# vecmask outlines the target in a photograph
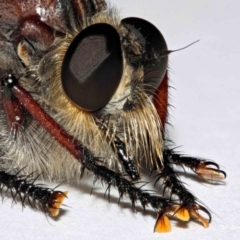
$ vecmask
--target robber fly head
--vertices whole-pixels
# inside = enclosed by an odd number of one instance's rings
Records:
[[[152,101],[156,90],[158,88],[166,73],[168,60],[167,51],[167,46],[163,36],[156,27],[147,21],[139,18],[125,18],[119,22],[113,16],[108,13],[102,13],[94,18],[81,29],[69,32],[63,40],[57,44],[58,47],[52,53],[47,55],[40,63],[40,71],[43,78],[50,78],[50,92],[49,101],[64,112],[65,116],[70,115],[83,122],[82,118],[89,118],[89,123],[98,121],[107,126],[108,132],[113,135],[118,135],[129,146],[128,151],[132,153],[140,153],[136,150],[141,146],[147,146],[145,156],[156,156],[161,157],[161,132],[162,126]],[[149,142],[149,136],[151,136],[151,142]],[[50,74],[48,69],[52,69]],[[45,66],[49,66],[47,70]]]

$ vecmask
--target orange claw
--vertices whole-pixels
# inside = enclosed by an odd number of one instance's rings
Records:
[[[205,228],[209,227],[209,224],[211,220],[211,215],[209,211],[204,207],[200,205],[196,204],[188,209],[180,205],[175,204],[177,205],[169,206],[163,213],[163,211],[158,214],[158,216],[154,229],[155,232],[163,233],[164,232],[170,232],[171,230],[171,226],[169,218],[166,215],[173,217],[175,217],[183,221],[189,221],[191,216],[195,218],[202,223]],[[198,213],[200,212],[198,211],[202,211],[208,215],[209,219],[207,219]]]
[[[169,218],[166,216],[162,216],[161,218],[157,219],[157,221],[155,225],[154,230],[155,231],[160,233],[169,232],[171,231],[171,224]]]
[[[190,217],[189,211],[185,208],[180,206],[181,205],[176,205],[175,208],[175,213],[176,211],[175,215],[177,218],[183,221],[189,221]]]
[[[226,178],[226,173],[223,171],[219,170],[219,166],[213,162],[202,162],[196,167],[195,172],[202,178],[207,181],[215,180],[217,181],[222,180]],[[215,168],[207,167],[210,165],[217,167]]]
[[[56,217],[59,213],[60,208],[65,198],[67,197],[68,191],[64,191],[66,192],[53,192],[48,202],[48,210],[49,212],[52,217]]]
[[[164,232],[170,232],[171,230],[171,224],[169,219],[166,215],[174,216],[183,221],[189,221],[190,217],[189,211],[185,208],[180,206],[181,205],[176,205],[169,207],[167,211],[163,214],[167,214],[165,215],[159,214],[154,229],[155,232],[163,233]]]
[[[209,221],[198,213],[196,210],[190,210],[191,217],[192,215],[194,217],[201,222],[205,228],[208,228],[209,226]]]

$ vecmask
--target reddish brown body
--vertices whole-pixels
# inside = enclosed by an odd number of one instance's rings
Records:
[[[166,73],[161,83],[154,96],[154,103],[155,105],[161,120],[162,126],[163,124],[163,129],[164,129],[166,122],[168,111],[168,74]]]

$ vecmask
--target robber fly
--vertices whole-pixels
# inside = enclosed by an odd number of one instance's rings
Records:
[[[34,0],[24,1],[4,0],[0,2],[0,77],[1,81],[0,106],[0,184],[2,192],[9,191],[14,199],[18,198],[23,205],[27,201],[34,207],[41,206],[45,212],[52,216],[57,216],[61,205],[67,193],[35,183],[36,178],[44,178],[53,181],[62,181],[74,178],[78,181],[87,172],[94,174],[94,181],[104,182],[109,193],[112,186],[118,190],[120,199],[124,196],[128,196],[133,205],[138,201],[144,208],[148,206],[157,212],[157,218],[154,230],[158,232],[171,231],[169,215],[185,222],[194,217],[207,227],[212,219],[208,209],[200,204],[197,199],[183,184],[173,169],[174,165],[187,167],[205,180],[222,180],[227,176],[216,163],[180,154],[168,146],[170,141],[165,133],[168,111],[168,57],[170,53],[163,35],[154,25],[143,19],[132,17],[120,19],[115,8],[107,6],[104,0],[52,0],[42,1]],[[143,189],[135,184],[142,178],[141,170],[146,167],[151,169],[155,176],[154,183],[162,182],[163,192],[168,191],[170,197],[165,197]],[[208,218],[203,217],[201,212],[207,213]]]

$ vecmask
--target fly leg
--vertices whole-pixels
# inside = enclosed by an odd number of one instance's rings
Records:
[[[55,189],[49,188],[42,184],[36,184],[35,182],[38,178],[32,178],[31,175],[21,175],[21,170],[17,173],[12,173],[5,171],[0,170],[0,186],[2,198],[9,191],[14,201],[16,201],[16,198],[19,197],[23,207],[25,206],[26,200],[32,208],[38,208],[39,206],[43,208],[43,210],[51,216],[54,217],[58,215],[61,206],[63,201],[66,197],[68,192],[55,191]]]
[[[195,157],[191,157],[184,155],[176,153],[173,150],[169,149],[165,149],[164,152],[164,158],[169,164],[173,164],[189,168],[198,175],[198,176],[207,181],[218,181],[222,180],[226,178],[226,174],[224,171],[220,170],[219,165],[214,162],[196,158]]]
[[[168,190],[171,199],[174,195],[178,199],[179,203],[173,206],[168,211],[164,210],[160,211],[158,218],[159,219],[166,215],[171,213],[176,217],[184,221],[188,221],[191,216],[195,218],[202,223],[204,227],[208,227],[208,226],[211,221],[211,214],[207,208],[203,206],[198,203],[198,199],[190,192],[188,190],[181,181],[177,174],[173,169],[171,165],[174,164],[186,166],[192,169],[196,173],[203,178],[209,180],[207,179],[221,180],[225,178],[226,176],[225,172],[221,171],[216,163],[206,161],[195,158],[183,156],[175,153],[171,150],[165,149],[163,153],[163,163],[159,162],[158,166],[154,169],[158,171],[156,178],[155,185],[161,180],[163,184],[163,196],[166,190]],[[199,213],[203,212],[208,216],[208,220]],[[212,164],[215,168],[207,167]],[[160,220],[157,220],[156,227],[158,222]]]

